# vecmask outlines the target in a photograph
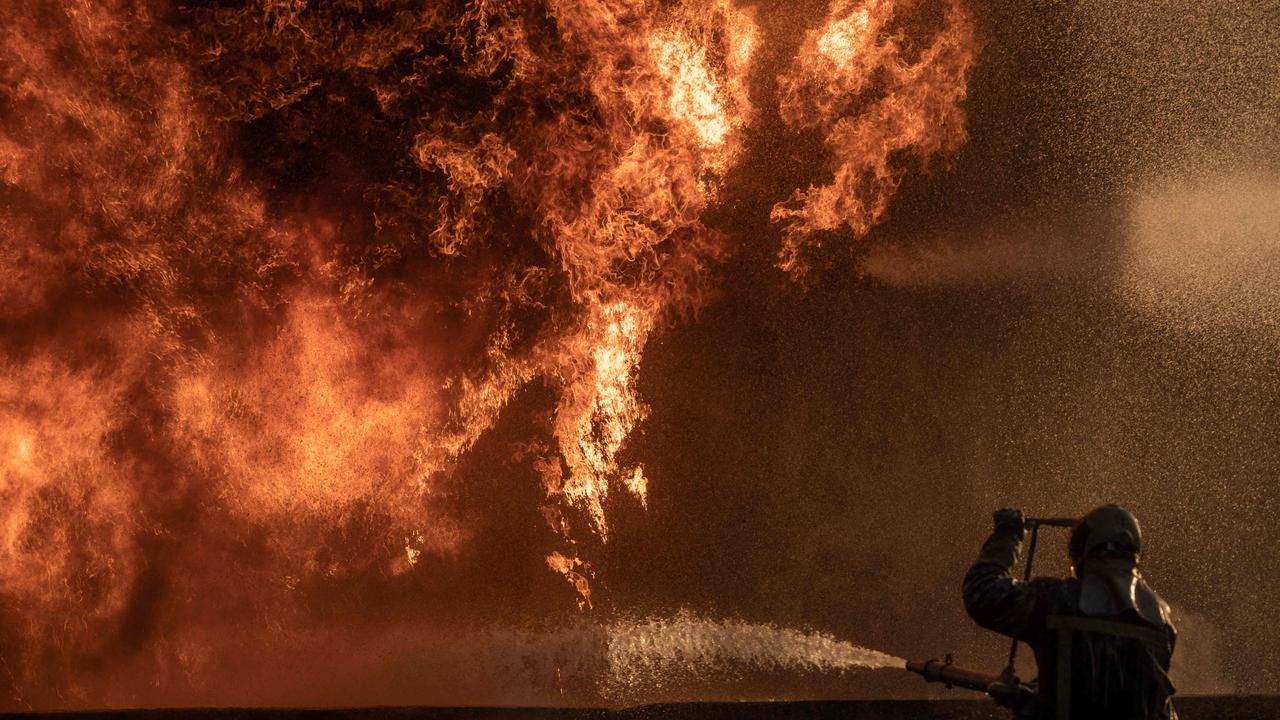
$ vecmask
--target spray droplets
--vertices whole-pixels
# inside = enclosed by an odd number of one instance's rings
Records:
[[[681,612],[672,618],[652,618],[638,621],[614,623],[608,630],[608,667],[606,694],[623,695],[657,685],[678,685],[688,682],[690,677],[714,677],[748,669],[764,672],[804,672],[827,673],[902,666],[905,661],[884,653],[857,646],[827,634],[738,621],[716,621]]]

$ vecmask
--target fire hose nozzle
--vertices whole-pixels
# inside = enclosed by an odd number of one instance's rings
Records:
[[[1031,707],[1035,700],[1036,690],[1031,686],[1021,682],[1011,673],[998,676],[955,666],[949,654],[942,660],[933,659],[926,661],[907,661],[905,668],[909,671],[920,675],[928,682],[941,682],[948,688],[957,687],[986,693],[1002,706],[1014,709]]]
[[[944,660],[933,659],[926,661],[907,661],[906,670],[920,675],[928,682],[939,682],[949,687],[958,687],[981,692],[986,692],[991,685],[999,681],[998,676],[958,667],[953,664],[952,658],[949,654]]]

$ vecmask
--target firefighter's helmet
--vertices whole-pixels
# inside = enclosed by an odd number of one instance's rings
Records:
[[[1133,514],[1116,505],[1105,505],[1086,514],[1073,529],[1069,543],[1069,553],[1080,584],[1079,607],[1084,615],[1098,617],[1123,617],[1133,612],[1149,625],[1172,627],[1168,607],[1146,583],[1138,567],[1138,554],[1141,549],[1141,529]]]
[[[1073,529],[1070,538],[1068,549],[1073,565],[1079,570],[1085,560],[1103,551],[1138,554],[1141,549],[1141,531],[1138,521],[1133,514],[1117,505],[1110,504],[1098,508],[1083,516]]]

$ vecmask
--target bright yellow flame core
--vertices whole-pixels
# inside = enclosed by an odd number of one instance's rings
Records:
[[[872,27],[870,13],[864,8],[844,18],[834,20],[828,24],[816,43],[817,50],[833,60],[848,60],[864,49],[870,38]]]
[[[691,39],[675,30],[656,34],[650,41],[650,47],[660,71],[668,80],[671,86],[669,106],[672,116],[690,124],[695,128],[703,146],[711,150],[723,146],[731,130],[731,124],[722,100],[723,90],[708,68],[705,48],[696,46]]]
[[[651,322],[641,310],[624,302],[619,302],[604,307],[597,322],[587,328],[593,338],[592,364],[584,382],[586,389],[574,408],[562,415],[559,436],[570,441],[562,448],[570,473],[560,490],[569,501],[586,509],[601,536],[607,538],[607,526],[603,504],[608,494],[609,482],[619,471],[617,455],[635,425],[643,419],[648,410],[637,400],[634,382],[644,344],[651,329]],[[642,486],[632,483],[623,484],[641,497]]]

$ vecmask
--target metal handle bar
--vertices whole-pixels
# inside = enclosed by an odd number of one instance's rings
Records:
[[[1024,518],[1024,525],[1029,529],[1036,526],[1045,526],[1071,528],[1075,526],[1078,521],[1076,518]]]

